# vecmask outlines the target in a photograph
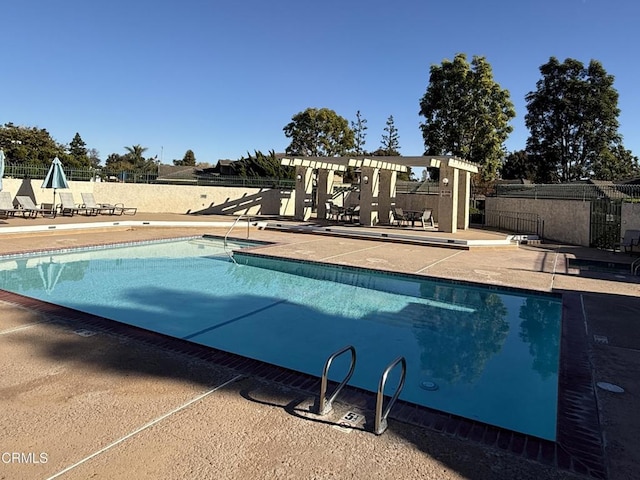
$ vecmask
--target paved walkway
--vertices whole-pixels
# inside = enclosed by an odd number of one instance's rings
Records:
[[[46,454],[47,462],[0,462],[0,478],[46,478],[73,467],[57,478],[123,478],[135,473],[136,478],[419,478],[447,479],[580,478],[578,474],[551,468],[495,448],[395,422],[381,438],[357,429],[348,433],[327,422],[305,419],[306,399],[295,391],[251,377],[236,378],[231,371],[166,349],[108,335],[83,336],[71,323],[52,319],[11,303],[0,302],[0,372],[0,451]],[[374,268],[497,285],[565,293],[579,299],[586,328],[594,379],[623,386],[626,393],[618,394],[596,388],[600,420],[606,441],[607,468],[611,479],[640,479],[640,450],[636,436],[640,426],[638,407],[640,348],[637,320],[640,316],[640,278],[572,266],[575,259],[629,262],[629,256],[570,246],[549,245],[509,247],[482,247],[460,250],[401,243],[246,228],[237,225],[232,235],[274,242],[263,250],[271,255]],[[137,214],[133,217],[107,217],[107,222],[140,221],[150,225],[100,227],[87,230],[50,230],[40,233],[5,233],[4,226],[65,225],[88,221],[78,216],[53,219],[9,219],[0,224],[0,254],[196,234],[226,235],[230,217]],[[195,226],[156,227],[153,223],[185,221],[199,223]],[[458,234],[468,236],[504,236],[493,232],[469,231]],[[104,216],[87,220],[102,223]]]

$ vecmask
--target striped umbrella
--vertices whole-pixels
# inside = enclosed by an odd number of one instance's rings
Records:
[[[69,187],[63,168],[62,164],[58,158],[59,157],[55,157],[53,161],[42,185],[42,189],[43,188],[53,189],[53,208],[55,212],[55,195],[56,189],[63,188],[68,189]]]

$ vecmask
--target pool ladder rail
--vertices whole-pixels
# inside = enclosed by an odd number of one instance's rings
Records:
[[[330,355],[325,363],[321,379],[320,393],[313,407],[316,414],[324,416],[328,414],[332,409],[332,403],[343,388],[348,382],[354,373],[356,362],[356,351],[354,346],[348,345]],[[404,357],[400,356],[388,365],[382,373],[379,383],[376,398],[376,402],[374,426],[374,434],[381,435],[387,428],[387,418],[392,407],[398,398],[404,386],[406,375],[406,361]],[[327,395],[328,374],[332,363],[336,358],[347,352],[351,353],[350,367],[346,376],[329,397]],[[401,369],[400,380],[394,394],[389,401],[385,409],[384,406],[384,391],[389,373],[398,365],[400,365]]]
[[[633,261],[631,265],[631,274],[633,275],[637,275],[638,271],[640,268],[640,258],[638,258]]]
[[[249,236],[251,217],[250,216],[246,216],[244,214],[240,214],[233,223],[227,232],[224,237],[223,244],[224,249],[227,254],[234,264],[238,265],[233,256],[233,252],[228,250],[227,251],[228,238],[231,232],[240,220],[244,217],[246,217],[247,221],[247,240]]]

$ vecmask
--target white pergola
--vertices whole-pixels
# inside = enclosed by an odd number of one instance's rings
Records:
[[[455,232],[457,228],[468,229],[468,214],[470,190],[470,174],[478,171],[477,167],[471,163],[452,156],[434,156],[406,157],[395,156],[391,157],[303,157],[281,158],[281,165],[296,167],[295,208],[294,216],[298,220],[308,220],[311,215],[314,180],[317,181],[317,213],[319,218],[324,218],[327,214],[325,205],[333,196],[334,172],[346,171],[347,167],[360,168],[360,224],[371,226],[391,221],[390,212],[395,205],[397,172],[407,172],[407,167],[425,167],[439,168],[441,185],[438,211],[439,231]],[[315,180],[314,171],[318,171]]]

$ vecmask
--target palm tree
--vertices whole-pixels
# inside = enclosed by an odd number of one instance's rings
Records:
[[[124,147],[128,152],[127,156],[129,157],[131,162],[136,169],[140,169],[144,168],[145,164],[145,160],[142,154],[149,149],[138,144],[130,147]]]

